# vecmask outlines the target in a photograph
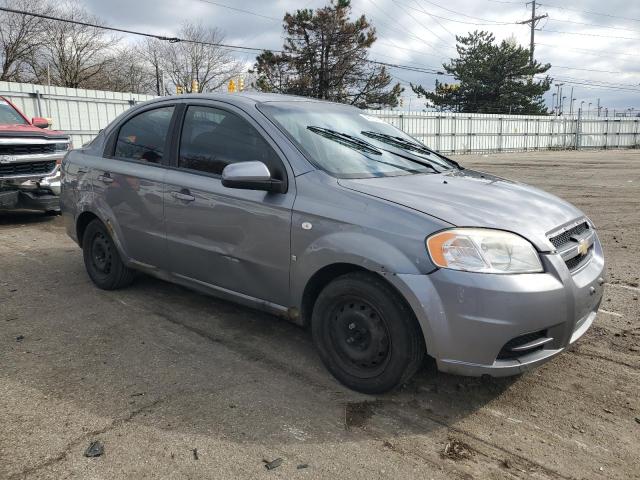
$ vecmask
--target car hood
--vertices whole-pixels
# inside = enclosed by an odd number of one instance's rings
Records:
[[[63,132],[51,130],[46,130],[32,125],[20,124],[0,124],[0,136],[4,137],[11,136],[25,136],[29,137],[33,136],[42,137],[52,137],[57,138],[62,136],[67,137]]]
[[[548,251],[553,248],[547,238],[548,233],[573,221],[584,216],[580,210],[562,199],[533,187],[487,174],[465,169],[441,174],[425,174],[363,179],[340,179],[339,182],[343,187],[399,204],[438,218],[456,226],[494,228],[514,232],[528,239],[541,251]]]

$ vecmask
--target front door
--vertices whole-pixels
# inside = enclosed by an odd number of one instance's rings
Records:
[[[277,152],[274,144],[258,131],[260,127],[240,111],[203,105],[189,105],[184,114],[176,167],[167,172],[165,195],[165,220],[170,269],[174,274],[280,305],[288,305],[289,292],[290,242],[291,209],[295,195],[294,183],[289,180],[287,194],[227,188],[221,184],[221,171],[230,163],[259,160],[266,164],[274,177],[286,182],[288,178],[285,162]]]

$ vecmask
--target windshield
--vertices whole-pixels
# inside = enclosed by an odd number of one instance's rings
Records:
[[[351,107],[319,102],[267,102],[259,105],[259,109],[277,124],[297,145],[315,165],[333,175],[342,178],[361,178],[406,175],[425,173],[437,173],[456,168],[455,164],[434,152],[413,138],[391,125],[375,117]]]
[[[3,100],[0,100],[0,125],[16,125],[14,124],[24,125],[28,123],[25,120],[10,104]]]

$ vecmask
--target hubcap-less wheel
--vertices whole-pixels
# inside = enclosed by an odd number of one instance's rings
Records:
[[[93,265],[98,272],[107,275],[110,273],[112,264],[112,252],[110,240],[102,233],[98,232],[93,239],[91,251],[91,256]]]
[[[344,367],[357,377],[366,378],[379,375],[385,368],[390,356],[390,338],[383,317],[372,305],[360,298],[345,298],[336,303],[331,315],[332,323],[330,330],[331,346],[344,362]]]
[[[111,290],[124,287],[128,285],[133,281],[134,275],[134,271],[126,266],[123,262],[115,245],[112,238],[104,224],[99,219],[94,219],[87,225],[83,235],[81,236],[84,262],[88,273],[91,279],[100,289]]]

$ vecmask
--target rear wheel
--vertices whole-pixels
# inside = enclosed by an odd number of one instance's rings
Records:
[[[425,357],[425,349],[421,331],[411,310],[397,293],[381,279],[372,274],[358,272],[342,276],[330,283],[320,294],[315,304],[312,319],[313,338],[322,359],[326,366],[337,379],[350,388],[365,393],[373,394],[386,392],[405,383],[416,373]]]
[[[82,238],[83,256],[86,269],[91,280],[101,289],[110,290],[122,288],[128,286],[133,280],[135,271],[125,266],[121,259],[113,241],[106,228],[102,222],[96,219],[89,223]]]

